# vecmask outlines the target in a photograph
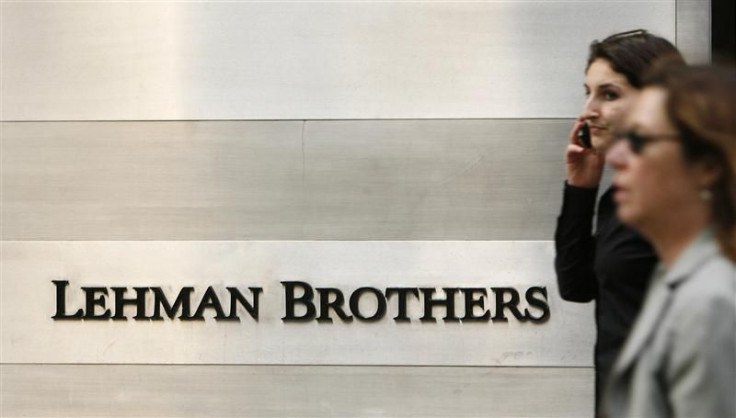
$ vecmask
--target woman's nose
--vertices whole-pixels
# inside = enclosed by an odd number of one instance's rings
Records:
[[[580,115],[580,119],[586,120],[588,119],[592,119],[596,118],[600,116],[598,103],[593,97],[589,97],[585,102],[582,110]]]
[[[629,158],[633,154],[627,140],[618,140],[613,143],[606,153],[606,161],[613,169],[617,170],[621,170],[625,168]]]

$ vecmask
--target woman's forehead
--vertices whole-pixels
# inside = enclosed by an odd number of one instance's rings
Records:
[[[614,71],[609,62],[603,59],[595,59],[586,72],[585,80],[588,87],[596,87],[607,84],[615,85],[621,87],[631,87],[625,75],[621,73]]]

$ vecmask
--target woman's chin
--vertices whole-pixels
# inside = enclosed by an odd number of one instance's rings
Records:
[[[624,202],[619,202],[617,210],[617,216],[621,222],[630,226],[633,227],[637,226],[639,218],[636,214],[635,210],[628,204]]]
[[[605,134],[605,132],[601,132],[601,133],[591,136],[591,143],[594,148],[599,151],[604,151],[613,143],[613,138]]]

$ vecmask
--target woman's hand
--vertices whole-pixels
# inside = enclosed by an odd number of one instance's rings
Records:
[[[586,148],[581,145],[578,138],[578,133],[585,122],[578,118],[570,134],[570,143],[567,147],[565,157],[567,180],[568,184],[576,187],[589,188],[596,188],[600,182],[602,176],[605,160],[605,155],[594,148]]]

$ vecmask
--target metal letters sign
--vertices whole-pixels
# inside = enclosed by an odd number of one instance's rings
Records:
[[[560,302],[551,269],[553,250],[551,242],[474,241],[372,241],[82,242],[48,242],[3,242],[4,276],[2,298],[3,356],[8,362],[27,363],[43,361],[61,363],[305,364],[484,365],[589,366],[586,355],[593,340],[592,332],[568,325],[591,319],[589,307]]]

